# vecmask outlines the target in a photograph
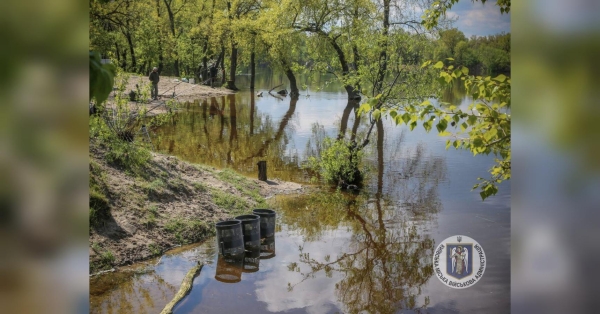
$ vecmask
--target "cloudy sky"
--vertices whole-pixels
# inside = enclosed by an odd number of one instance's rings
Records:
[[[474,2],[467,0],[462,0],[452,6],[452,9],[447,11],[448,17],[458,17],[458,21],[453,25],[460,30],[468,37],[473,35],[484,36],[506,32],[510,32],[510,14],[501,14],[499,8],[494,0],[490,0],[483,4],[480,2]]]

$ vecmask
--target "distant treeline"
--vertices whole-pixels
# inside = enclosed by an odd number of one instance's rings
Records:
[[[510,74],[510,33],[505,33],[487,36],[473,36],[467,39],[463,32],[455,28],[443,31],[440,31],[440,37],[437,43],[434,54],[434,59],[439,60],[447,58],[454,58],[455,65],[464,66],[468,67],[473,73],[484,75],[503,74]]]

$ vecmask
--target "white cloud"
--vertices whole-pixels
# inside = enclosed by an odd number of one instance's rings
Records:
[[[305,309],[307,313],[314,314],[328,313],[337,308],[342,308],[335,294],[335,283],[342,279],[341,273],[333,272],[332,278],[325,277],[322,271],[315,274],[315,278],[309,278],[304,281],[301,273],[288,270],[287,266],[290,261],[297,261],[299,252],[292,243],[277,243],[277,258],[281,261],[277,266],[270,269],[264,279],[256,282],[256,294],[258,301],[267,303],[267,309],[271,312],[281,312],[293,309]],[[303,244],[306,252],[310,252],[310,257],[322,262],[329,252],[342,252],[351,234],[344,231],[338,230],[325,233],[322,241]],[[294,243],[303,243],[302,236],[292,234],[285,240]],[[299,263],[302,272],[307,272],[311,269],[303,264]],[[287,283],[297,284],[290,293],[287,289]]]
[[[487,2],[485,5],[478,2],[463,5],[447,12],[448,17],[454,17],[458,16],[459,18],[455,26],[460,30],[464,32],[467,37],[474,35],[481,36],[489,35],[504,32],[510,32],[510,15],[501,13],[498,6],[493,3]]]

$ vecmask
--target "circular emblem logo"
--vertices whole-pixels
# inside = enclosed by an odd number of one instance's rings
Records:
[[[486,260],[484,250],[478,242],[468,236],[456,235],[448,238],[440,243],[434,252],[433,261],[434,273],[439,280],[447,286],[452,288],[459,289],[467,288],[476,284],[483,276],[486,266]]]

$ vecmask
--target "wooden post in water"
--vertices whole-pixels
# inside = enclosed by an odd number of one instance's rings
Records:
[[[257,163],[258,167],[258,179],[262,181],[267,181],[267,166],[266,161],[260,161]]]

